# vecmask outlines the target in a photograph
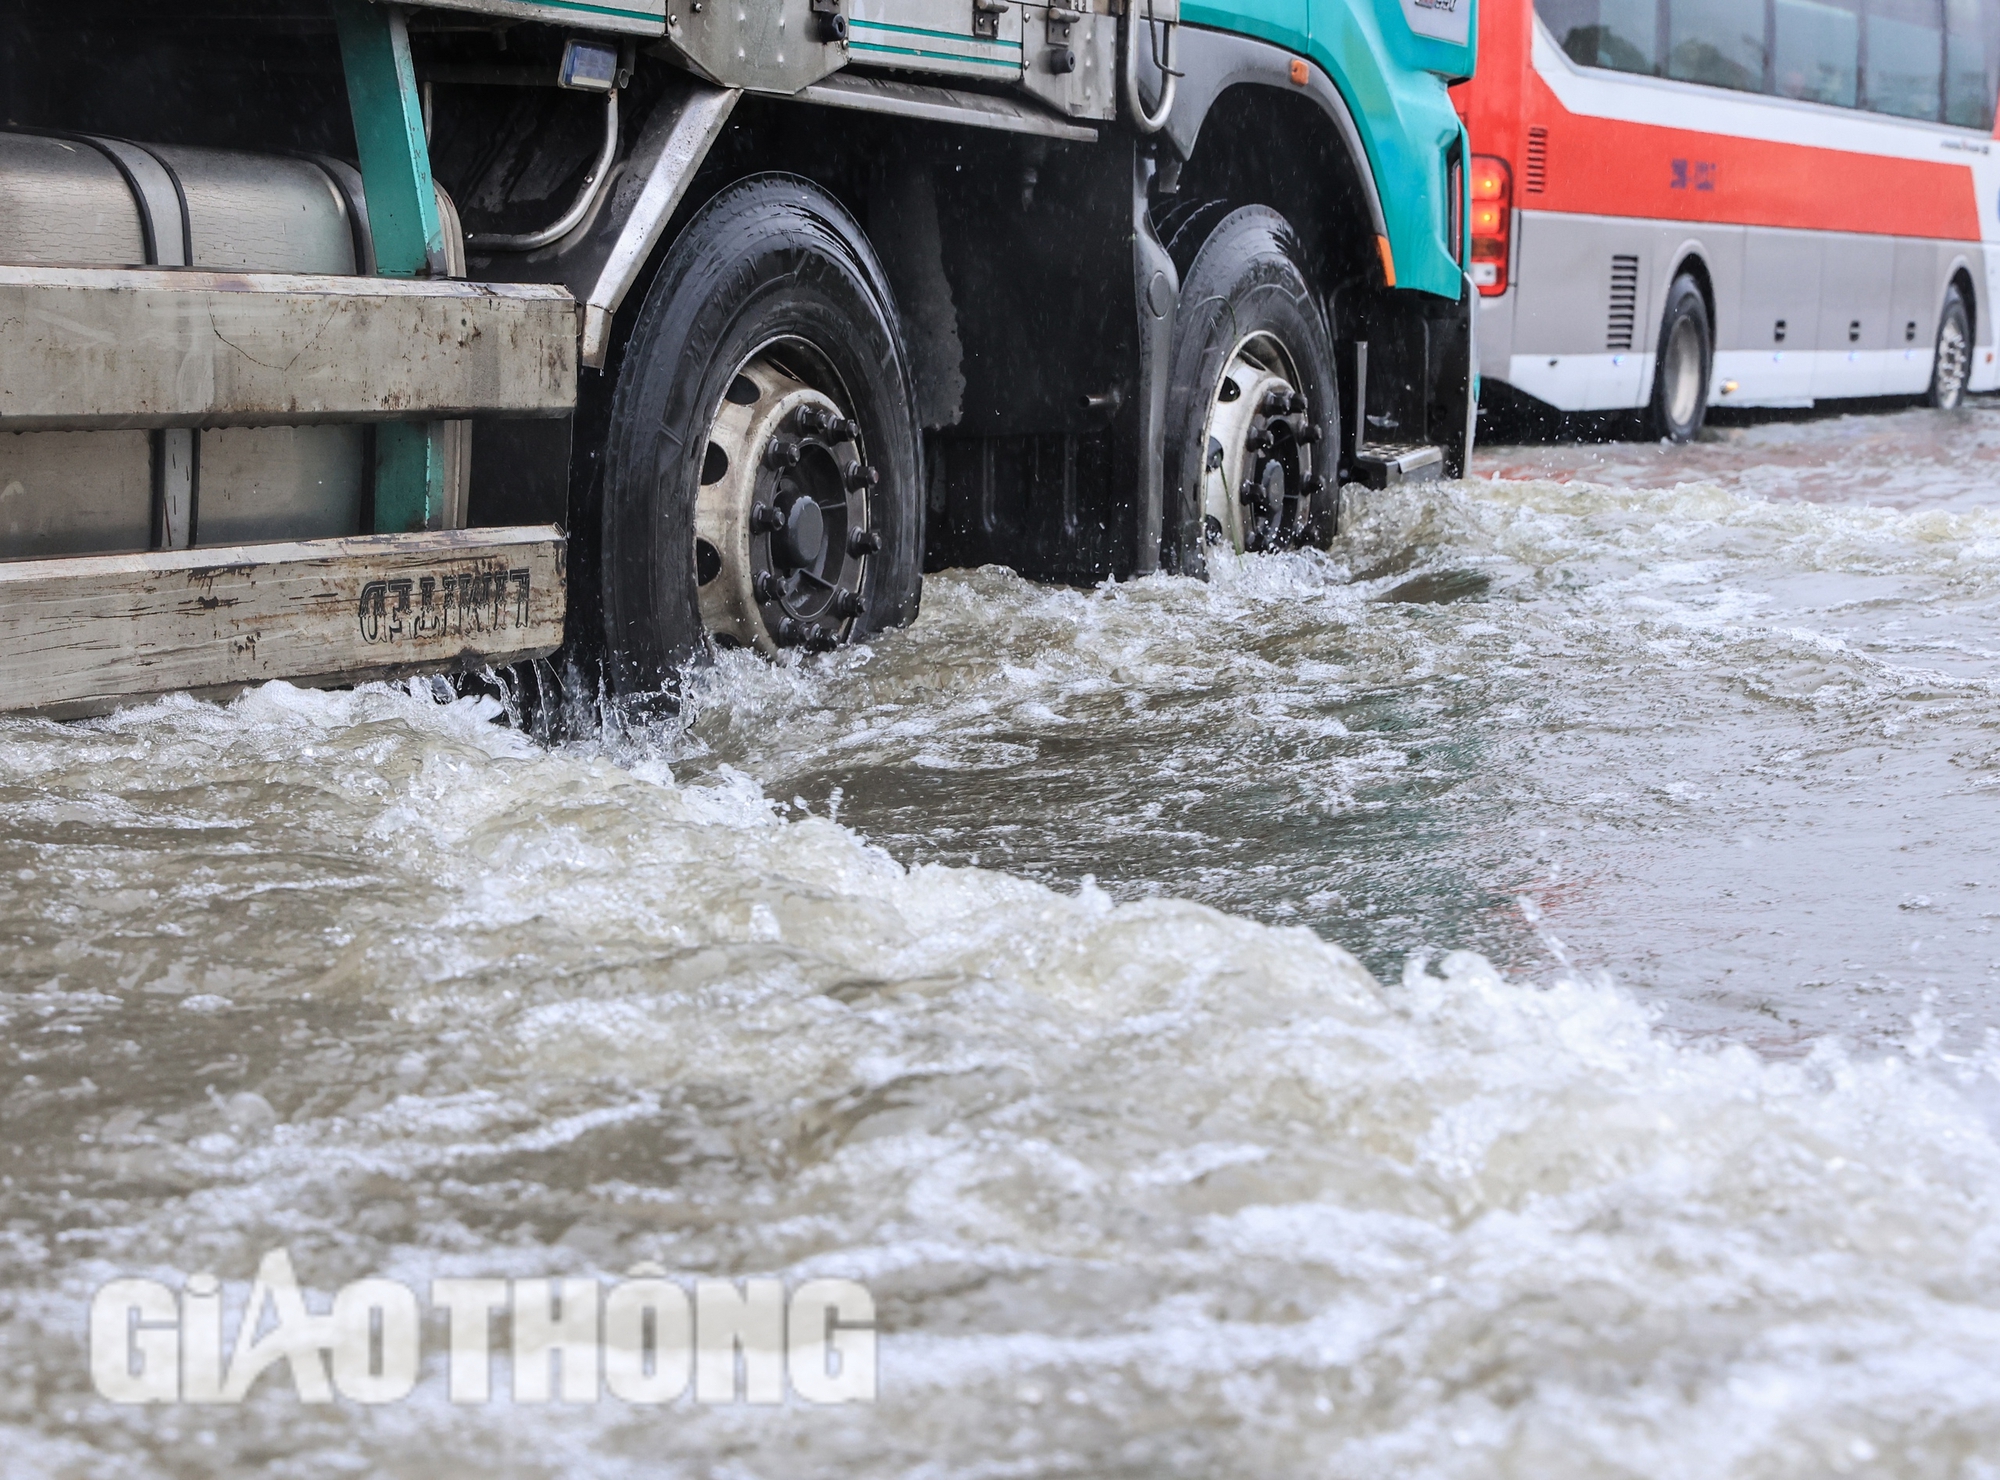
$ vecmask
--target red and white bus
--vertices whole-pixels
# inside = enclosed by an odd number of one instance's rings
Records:
[[[1965,392],[2000,388],[1994,330],[2000,314],[2000,150],[1993,127],[2000,84],[2000,0],[1480,0],[1478,76],[1457,90],[1473,144],[1473,276],[1482,298],[1477,324],[1482,380],[1567,412],[1646,408],[1656,433],[1682,441],[1697,432],[1709,406],[1806,406],[1822,399],[1922,395],[1948,407]]]

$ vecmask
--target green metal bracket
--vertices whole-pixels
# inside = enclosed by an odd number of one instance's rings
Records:
[[[446,276],[448,261],[403,7],[360,0],[333,0],[378,274],[393,277]],[[375,531],[401,533],[438,527],[444,514],[445,482],[441,424],[387,423],[376,428],[374,477]]]
[[[404,533],[440,528],[445,506],[445,460],[442,447],[443,423],[398,422],[378,425],[375,437],[374,495],[375,533]]]
[[[360,0],[335,0],[334,9],[379,276],[408,277],[446,274],[445,242],[429,161],[428,147],[403,8]]]

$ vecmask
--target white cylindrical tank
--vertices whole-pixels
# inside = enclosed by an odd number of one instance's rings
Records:
[[[360,175],[352,166],[330,159],[263,155],[183,145],[142,145],[100,136],[0,131],[0,264],[176,267],[337,275],[372,272],[374,264]],[[365,499],[370,438],[360,425],[0,434],[0,559],[338,536],[358,532]],[[440,190],[455,274],[464,272],[456,214]],[[463,486],[465,437],[453,438],[455,492]]]

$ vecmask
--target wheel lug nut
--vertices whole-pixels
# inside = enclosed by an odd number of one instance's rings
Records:
[[[796,442],[788,439],[774,439],[768,445],[763,459],[767,467],[776,470],[784,470],[796,465],[799,459],[799,449]]]
[[[837,617],[844,618],[852,618],[860,614],[862,604],[858,592],[846,588],[837,593],[830,604],[830,608]]]
[[[833,444],[856,441],[861,431],[856,423],[823,406],[808,404],[798,408],[792,417],[792,428],[802,436],[819,438]]]
[[[1290,395],[1289,410],[1291,414],[1304,414],[1309,409],[1307,399],[1302,393],[1294,392]]]
[[[796,646],[803,640],[806,630],[796,619],[788,616],[781,619],[777,626],[775,634],[777,642],[782,646]]]
[[[774,505],[760,504],[753,508],[750,520],[750,527],[753,534],[764,534],[773,533],[783,528],[785,523],[784,517]]]
[[[1299,440],[1306,445],[1316,445],[1324,438],[1324,428],[1320,425],[1316,423],[1307,426],[1299,435]]]
[[[879,471],[873,466],[858,463],[846,473],[845,483],[848,491],[853,492],[877,486],[880,481]]]
[[[818,652],[831,651],[839,645],[837,636],[815,623],[805,629],[804,642],[809,651]]]
[[[883,545],[880,534],[871,530],[857,530],[850,534],[847,543],[847,550],[850,556],[858,557],[879,551]]]
[[[782,595],[782,586],[775,574],[769,571],[763,571],[758,573],[753,582],[754,593],[761,602],[772,603],[779,601]]]

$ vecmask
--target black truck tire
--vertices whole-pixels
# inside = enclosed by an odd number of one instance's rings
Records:
[[[624,353],[606,433],[600,525],[605,677],[614,695],[664,690],[717,639],[765,649],[853,642],[915,618],[920,595],[923,516],[920,437],[905,344],[885,273],[857,223],[832,196],[800,177],[767,173],[732,183],[702,207],[675,241],[646,297]],[[720,607],[706,590],[724,579],[743,599]],[[715,536],[716,518],[730,521],[735,544]]]
[[[1677,444],[1691,442],[1700,432],[1706,415],[1713,358],[1713,333],[1706,302],[1694,277],[1684,274],[1676,276],[1668,293],[1659,344],[1653,392],[1648,417],[1652,434]]]
[[[1247,206],[1228,213],[1210,230],[1184,275],[1165,402],[1163,566],[1189,575],[1206,575],[1206,546],[1219,541],[1252,551],[1305,542],[1326,545],[1332,538],[1340,407],[1331,332],[1310,287],[1296,233],[1282,215],[1266,206]]]

